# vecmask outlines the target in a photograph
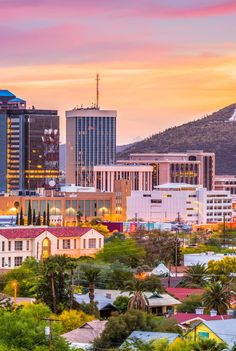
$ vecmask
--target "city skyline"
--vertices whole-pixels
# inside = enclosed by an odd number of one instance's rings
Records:
[[[128,143],[137,137],[145,137],[171,126],[178,125],[202,116],[234,102],[235,68],[235,49],[236,45],[234,35],[236,5],[235,1],[218,0],[196,1],[159,1],[149,0],[144,2],[131,0],[127,1],[90,1],[70,0],[66,1],[54,0],[35,1],[25,0],[0,1],[1,9],[1,22],[0,41],[3,48],[0,61],[1,89],[8,89],[26,100],[28,104],[58,110],[61,117],[61,141],[65,142],[65,111],[81,105],[86,106],[95,102],[95,76],[97,72],[101,75],[100,104],[103,109],[114,109],[118,111],[117,126],[117,138],[118,144]]]

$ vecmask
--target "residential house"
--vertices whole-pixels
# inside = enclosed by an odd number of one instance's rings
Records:
[[[231,315],[219,315],[215,313],[217,311],[212,310],[210,314],[187,313],[183,313],[177,312],[173,317],[178,323],[180,327],[182,327],[184,329],[188,329],[190,328],[197,323],[204,321],[220,320],[224,320],[233,318],[233,316]]]
[[[175,287],[177,288],[171,287],[167,287],[166,289],[167,293],[171,294],[173,296],[182,302],[186,298],[191,295],[203,295],[204,291],[204,289],[198,288],[181,288]]]
[[[168,340],[169,344],[169,345],[174,346],[179,340],[180,342],[181,338],[179,334],[175,333],[159,332],[139,331],[133,331],[120,347],[120,351],[121,350],[127,345],[131,345],[137,341],[141,341],[146,344],[156,340],[160,340],[164,339]]]
[[[232,347],[236,342],[236,319],[228,319],[226,320],[219,320],[203,321],[195,325],[185,336],[185,338],[196,340],[200,338],[208,338],[216,340],[218,342],[222,342],[226,343],[228,347]]]
[[[95,339],[99,337],[102,333],[104,329],[107,322],[108,321],[93,320],[93,321],[85,323],[80,327],[73,330],[62,335],[69,343],[73,348],[82,348],[86,350],[91,348],[91,346]]]
[[[4,228],[0,229],[0,265],[2,268],[9,269],[20,266],[27,257],[33,257],[38,260],[54,255],[61,255],[63,254],[74,257],[87,256],[93,256],[104,247],[104,236],[100,233],[92,228],[68,227],[44,227],[24,227]]]

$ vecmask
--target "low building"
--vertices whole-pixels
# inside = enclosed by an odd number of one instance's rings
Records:
[[[184,254],[184,266],[186,267],[191,266],[197,264],[205,264],[207,265],[209,261],[213,260],[214,261],[218,261],[222,260],[226,257],[236,257],[236,254],[232,253],[228,254],[221,254],[213,252],[201,252],[203,253],[189,254]],[[234,273],[236,272],[231,272]]]
[[[198,340],[200,338],[209,339],[213,339],[217,341],[217,342],[226,343],[228,347],[233,347],[236,342],[236,319],[229,319],[227,320],[217,320],[207,321],[201,322],[193,327],[185,336],[185,337],[189,339],[190,338],[194,340]]]
[[[206,291],[204,289],[198,288],[182,288],[174,287],[176,288],[171,287],[167,287],[166,289],[167,293],[168,293],[176,298],[180,301],[182,302],[183,301],[189,296],[192,295],[204,295],[202,294]]]
[[[163,294],[148,292],[143,292],[144,296],[146,300],[146,310],[156,315],[175,314],[177,305],[182,303],[171,296],[167,294]],[[113,303],[118,296],[124,296],[131,297],[130,292],[123,292],[119,290],[95,289],[95,302],[97,302],[97,305],[100,312],[101,317],[106,318],[110,316],[113,311],[117,310]],[[90,300],[89,297],[89,293],[85,294],[75,294],[75,301],[79,304],[84,302],[88,304]]]
[[[172,221],[184,222],[190,225],[198,224],[226,222],[230,222],[232,218],[232,198],[229,191],[209,191],[205,188],[199,186],[181,183],[168,183],[157,187],[152,191],[132,191],[130,196],[127,197],[127,219],[140,218],[145,221],[158,222],[174,222]]]
[[[93,344],[94,340],[100,336],[105,328],[107,321],[93,320],[93,321],[85,323],[80,327],[73,330],[62,335],[72,348],[81,348],[85,350],[91,349],[91,345]]]
[[[135,342],[140,341],[144,343],[144,344],[148,344],[156,340],[166,340],[169,342],[169,346],[173,346],[177,344],[182,339],[180,335],[176,333],[160,332],[139,331],[133,331],[120,347],[119,349],[122,350],[125,346],[134,344]],[[133,350],[137,350],[135,348],[135,346]]]
[[[69,227],[23,227],[21,228],[4,228],[0,229],[0,266],[5,269],[9,269],[21,266],[21,265],[27,257],[33,257],[38,260],[54,255],[63,255],[63,254],[74,257],[87,256],[93,256],[104,247],[104,236],[97,231],[91,228]]]
[[[233,318],[232,316],[228,315],[219,315],[213,312],[215,312],[216,311],[212,311],[211,314],[207,314],[187,313],[179,313],[179,312],[175,314],[174,318],[183,329],[187,329],[191,328],[194,324],[201,322],[217,320],[224,320]]]
[[[236,195],[236,175],[219,175],[215,176],[215,190],[219,190],[230,191],[230,192],[232,195]]]

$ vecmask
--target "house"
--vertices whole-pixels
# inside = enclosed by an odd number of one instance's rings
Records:
[[[101,335],[104,329],[107,322],[108,321],[93,320],[93,321],[85,323],[80,327],[73,330],[62,335],[69,343],[72,347],[77,348],[82,348],[86,350],[90,348],[95,339]]]
[[[161,263],[151,271],[151,275],[164,276],[168,276],[170,273],[169,269],[162,263]]]
[[[236,342],[236,319],[229,319],[225,320],[215,320],[200,322],[193,327],[189,332],[185,334],[185,338],[196,340],[199,338],[208,338],[216,340],[218,342],[222,342],[227,343],[228,347],[232,347]]]
[[[33,257],[38,260],[54,255],[61,255],[63,254],[74,257],[87,256],[93,256],[104,247],[104,236],[100,233],[92,228],[68,227],[48,227],[30,227],[0,228],[0,265],[2,268],[9,269],[20,266],[27,257]]]
[[[171,296],[167,294],[163,294],[148,292],[144,292],[144,296],[146,300],[147,305],[146,306],[146,310],[158,315],[164,315],[168,313],[175,313],[177,305],[182,303]],[[119,290],[95,289],[95,302],[97,302],[97,305],[100,312],[101,317],[106,318],[110,316],[112,312],[117,310],[113,303],[118,296],[124,296],[131,297],[130,292],[122,292]],[[89,303],[89,293],[85,294],[74,294],[75,300],[79,304],[83,302]]]
[[[133,331],[120,347],[121,351],[127,344],[132,345],[134,342],[139,340],[146,344],[147,344],[155,340],[167,339],[170,345],[174,346],[173,345],[180,341],[181,339],[180,335],[176,333],[159,332],[139,331]]]
[[[194,288],[180,288],[176,287],[176,288],[171,287],[167,287],[166,290],[167,292],[182,302],[187,297],[190,295],[201,295],[204,293],[204,289],[198,288],[200,289]]]
[[[216,312],[212,310],[210,314],[185,313],[183,313],[177,312],[173,317],[178,323],[182,328],[187,329],[192,327],[194,323],[195,324],[204,321],[220,320],[224,320],[233,318],[233,316],[229,315],[219,315],[213,312]]]

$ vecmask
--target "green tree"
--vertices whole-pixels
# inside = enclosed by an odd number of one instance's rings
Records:
[[[17,211],[16,220],[16,225],[19,225],[19,213]]]
[[[83,214],[79,209],[76,214],[77,221],[77,225],[79,225],[81,223],[81,219],[83,215]]]
[[[27,220],[27,224],[28,226],[32,224],[32,212],[31,205],[31,201],[29,201],[28,208]]]
[[[127,311],[128,307],[129,299],[130,301],[129,297],[125,296],[121,296],[123,295],[119,296],[118,296],[113,303],[113,305],[117,308],[119,312],[123,313]]]
[[[132,269],[124,264],[117,261],[112,262],[114,263],[108,264],[104,264],[101,268],[101,272],[100,272],[98,280],[97,285],[99,288],[108,289],[119,289],[123,290],[127,281],[129,281],[133,279],[133,273],[134,275],[133,269]]]
[[[209,273],[207,267],[203,264],[198,263],[189,267],[185,270],[185,274],[186,276],[184,277],[182,285],[186,287],[193,288],[197,288],[204,287],[207,285],[208,277],[209,277],[208,274]]]
[[[20,213],[20,218],[19,223],[22,227],[24,224],[24,220],[22,207],[21,206]]]
[[[232,278],[232,276],[231,278],[232,273],[236,273],[236,258],[234,257],[226,257],[221,260],[217,261],[211,260],[208,264],[208,270],[211,275],[213,280],[217,281],[221,280],[222,284],[228,284],[231,282]]]
[[[222,343],[218,343],[218,342],[212,339],[199,339],[198,342],[194,343],[192,347],[192,350],[195,351],[223,351],[225,348],[226,350],[226,344]]]
[[[225,314],[230,305],[230,299],[231,293],[225,289],[225,286],[219,281],[212,283],[206,287],[206,291],[203,295],[202,300],[204,305],[208,311],[208,312],[212,309],[216,310],[218,314]]]
[[[46,218],[46,225],[49,226],[50,226],[50,212],[49,203],[47,203],[47,207]]]
[[[95,316],[87,314],[86,313],[82,311],[72,310],[64,310],[57,319],[61,320],[63,329],[62,332],[65,333],[70,331],[79,327],[85,323],[93,320],[94,318],[95,320]]]
[[[134,239],[128,239],[124,240],[120,239],[116,239],[112,241],[105,244],[104,249],[100,252],[98,253],[97,258],[105,262],[111,263],[115,261],[118,261],[125,264],[126,265],[132,267],[137,267],[142,261],[145,255],[145,251],[137,245]]]
[[[195,309],[202,306],[202,295],[190,294],[192,295],[187,296],[182,303],[182,304],[177,306],[177,310],[178,312],[189,313],[195,313]]]
[[[93,264],[88,265],[85,264],[80,266],[81,276],[82,279],[86,281],[87,281],[89,289],[89,294],[90,304],[93,304],[94,302],[95,294],[94,296],[95,282],[97,281],[101,270],[100,267],[96,266]]]
[[[44,211],[43,214],[43,225],[46,225],[47,223],[46,215],[46,211]]]
[[[33,225],[36,225],[36,212],[34,208],[33,211],[33,216],[32,221]]]
[[[41,225],[41,215],[39,211],[38,214],[36,221],[36,225],[39,226]]]
[[[147,310],[148,302],[143,292],[145,291],[144,281],[137,279],[135,279],[127,283],[125,289],[126,291],[130,291],[130,294],[132,294],[128,304],[128,309],[131,310],[133,309],[145,311]]]

